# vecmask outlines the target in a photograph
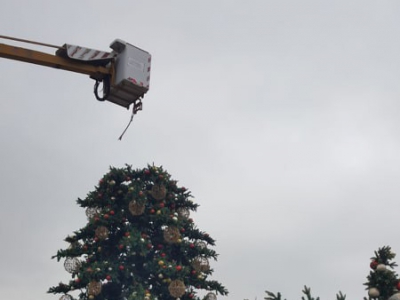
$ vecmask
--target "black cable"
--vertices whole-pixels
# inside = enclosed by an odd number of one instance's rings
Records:
[[[94,93],[97,100],[101,101],[105,101],[108,97],[110,93],[110,78],[111,77],[107,76],[102,80],[96,80],[94,87]],[[103,82],[103,95],[101,98],[98,93],[98,89],[100,82]]]

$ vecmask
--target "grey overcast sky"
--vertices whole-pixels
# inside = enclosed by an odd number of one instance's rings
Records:
[[[198,226],[217,240],[216,251],[220,254],[213,277],[230,289],[230,295],[219,299],[262,299],[266,289],[283,294],[289,300],[300,299],[302,286],[307,285],[323,299],[333,299],[339,290],[353,300],[367,296],[363,285],[369,272],[369,259],[380,246],[388,245],[400,253],[399,213],[400,173],[400,1],[342,0],[335,1],[295,0],[111,1],[92,1],[17,0],[2,2],[0,6],[0,34],[58,45],[68,43],[108,51],[111,42],[117,37],[152,53],[151,89],[144,99],[144,110],[137,115],[122,141],[117,140],[130,118],[130,112],[111,103],[99,103],[93,96],[93,81],[86,76],[0,58],[1,117],[0,122],[0,187],[1,203],[0,298],[8,300],[58,300],[59,296],[46,294],[47,288],[69,278],[62,264],[49,258],[59,249],[66,247],[64,237],[85,225],[85,212],[74,202],[92,190],[109,166],[122,167],[126,162],[140,169],[150,163],[163,166],[182,185],[190,189],[201,207],[193,217]],[[53,49],[16,44],[53,53]]]

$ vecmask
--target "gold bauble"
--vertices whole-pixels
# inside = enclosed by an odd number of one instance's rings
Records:
[[[204,257],[196,257],[192,262],[192,267],[198,272],[207,272],[210,268],[208,259]]]
[[[88,284],[87,289],[87,291],[89,296],[91,295],[96,296],[100,294],[102,289],[102,283],[97,281],[92,281]]]
[[[98,226],[100,227],[96,228],[95,233],[96,237],[101,240],[107,239],[109,234],[109,231],[107,227],[103,226]]]
[[[142,214],[144,213],[145,209],[145,205],[142,203],[137,202],[136,200],[131,200],[129,204],[129,210],[133,216],[143,215]]]
[[[168,289],[170,293],[171,296],[177,298],[181,297],[185,292],[186,287],[185,286],[184,282],[180,280],[173,280],[169,285]]]
[[[166,189],[164,185],[162,184],[157,184],[153,185],[151,192],[152,197],[157,200],[163,200],[166,196]]]
[[[179,242],[181,236],[178,228],[174,226],[168,226],[164,231],[163,237],[164,235],[164,240],[168,243],[178,243],[178,240]]]

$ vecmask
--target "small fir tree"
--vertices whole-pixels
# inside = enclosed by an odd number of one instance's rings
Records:
[[[391,260],[395,259],[396,254],[392,252],[391,248],[388,246],[384,246],[373,253],[376,255],[371,258],[370,267],[372,269],[367,277],[367,282],[363,285],[367,286],[369,300],[370,299],[386,300],[390,298],[393,300],[396,298],[400,299],[400,296],[396,293],[398,293],[400,289],[400,285],[399,281],[398,276],[393,269],[397,264]],[[390,297],[394,296],[394,298]]]
[[[311,288],[304,286],[304,288],[302,291],[302,293],[307,297],[302,296],[301,299],[304,300],[320,300],[320,298],[319,297],[315,298],[311,295]],[[267,296],[263,298],[266,300],[282,300],[282,296],[281,293],[274,294],[274,293],[269,291],[265,291],[265,292],[267,295]],[[336,296],[336,300],[344,300],[346,299],[346,295],[342,294],[342,292],[339,292]]]
[[[81,300],[110,300],[161,299],[166,300],[180,298],[181,300],[200,299],[197,294],[198,290],[207,290],[206,299],[216,299],[216,294],[226,295],[228,291],[218,282],[208,278],[213,272],[209,264],[209,259],[217,259],[217,253],[208,246],[215,246],[215,241],[205,232],[198,230],[190,216],[190,211],[196,211],[198,205],[191,200],[191,193],[183,187],[178,187],[177,182],[161,167],[150,166],[141,170],[133,170],[130,165],[120,169],[111,168],[109,173],[105,174],[94,191],[90,192],[85,199],[78,199],[78,204],[86,209],[88,220],[87,225],[66,238],[70,245],[67,249],[62,249],[52,258],[65,259],[64,266],[73,278],[67,283],[61,283],[49,289],[49,293],[62,293],[61,300],[71,300],[77,297]],[[72,291],[77,291],[77,295],[72,296]]]
[[[385,246],[374,252],[375,256],[371,258],[370,267],[372,269],[367,277],[367,282],[363,285],[367,285],[368,294],[368,298],[364,296],[364,300],[372,299],[383,300],[400,300],[400,281],[397,274],[392,269],[398,265],[393,260],[396,255],[389,246]],[[279,293],[275,294],[269,291],[266,291],[267,296],[263,299],[268,300],[282,300],[282,295]],[[315,298],[311,297],[311,289],[305,286],[303,292],[306,297],[302,296],[302,300],[320,300],[319,297]],[[346,296],[340,292],[336,296],[336,300],[345,300]]]

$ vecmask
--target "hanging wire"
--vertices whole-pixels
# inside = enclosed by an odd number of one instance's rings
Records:
[[[132,112],[130,120],[128,124],[122,134],[120,135],[119,140],[122,140],[122,138],[127,130],[131,124],[133,120],[134,115],[140,110],[142,110],[142,103],[141,98],[137,99],[133,102]]]

